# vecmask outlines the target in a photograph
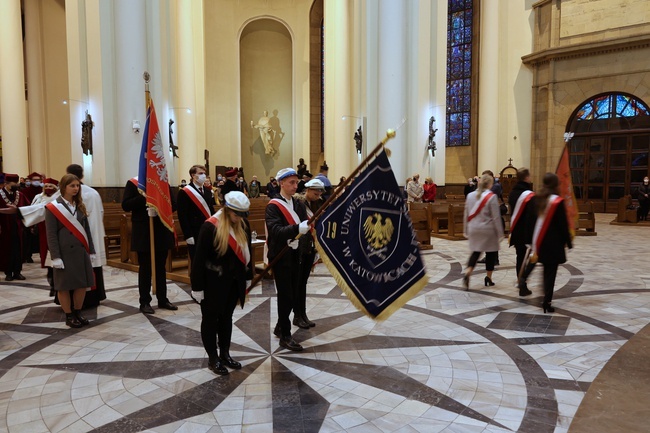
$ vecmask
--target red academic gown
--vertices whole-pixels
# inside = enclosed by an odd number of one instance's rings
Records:
[[[22,235],[23,227],[18,214],[5,215],[0,213],[0,245],[3,245],[0,249],[0,271],[7,272],[12,272],[12,257],[16,257],[20,261],[22,257]],[[24,195],[19,192],[12,193],[3,188],[6,197],[9,202],[19,207],[30,204]],[[0,209],[9,207],[4,197],[0,196]]]

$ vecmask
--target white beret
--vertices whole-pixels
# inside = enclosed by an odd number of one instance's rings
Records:
[[[282,169],[277,172],[276,179],[279,181],[291,176],[297,176],[297,175],[296,171],[292,168],[286,168]]]
[[[247,217],[250,206],[250,202],[248,198],[245,194],[239,191],[232,191],[227,193],[224,198],[226,206],[234,211],[239,215],[243,217]]]
[[[305,187],[310,189],[314,189],[323,190],[325,189],[324,183],[321,180],[317,179],[313,179],[305,183]]]

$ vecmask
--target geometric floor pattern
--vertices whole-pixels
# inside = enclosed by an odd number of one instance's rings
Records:
[[[189,298],[189,286],[168,282],[169,299],[180,307],[177,311],[156,310],[156,315],[146,316],[138,312],[137,275],[120,269],[103,268],[108,300],[86,314],[92,323],[78,331],[65,327],[60,308],[52,303],[43,269],[34,264],[25,265],[26,282],[0,282],[0,432],[212,432],[533,432],[537,433],[566,432],[587,389],[609,359],[623,344],[650,321],[650,271],[648,267],[647,228],[610,226],[611,215],[597,215],[597,237],[577,237],[567,263],[559,268],[554,299],[555,314],[543,314],[541,307],[541,271],[536,269],[528,283],[534,295],[521,299],[515,286],[514,251],[503,242],[493,287],[482,286],[484,271],[476,268],[468,293],[462,289],[461,272],[469,255],[467,242],[432,239],[434,249],[423,252],[430,283],[415,297],[386,321],[376,322],[360,314],[344,296],[323,265],[318,265],[309,280],[307,314],[317,325],[309,330],[294,329],[294,338],[306,348],[298,354],[281,349],[272,333],[277,316],[273,282],[266,280],[252,291],[243,309],[235,310],[231,355],[245,366],[222,377],[209,372],[199,333],[201,316],[199,306]]]

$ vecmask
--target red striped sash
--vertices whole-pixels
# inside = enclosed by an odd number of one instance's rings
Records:
[[[518,199],[513,212],[510,224],[510,232],[512,233],[516,224],[519,220],[524,208],[529,201],[534,197],[535,193],[532,191],[524,191]]]
[[[272,199],[269,201],[269,205],[273,204],[278,207],[281,211],[286,221],[289,225],[300,224],[301,220],[294,210],[288,207],[287,203],[283,200],[277,199]]]
[[[233,232],[231,228],[228,241],[229,246],[233,251],[240,261],[246,266],[247,266],[250,260],[250,253],[247,244],[243,250],[235,239]],[[219,223],[218,218],[221,214],[221,210],[206,220],[217,228]]]
[[[45,206],[57,219],[63,225],[82,243],[88,253],[90,254],[89,244],[86,232],[81,224],[61,203],[55,202],[49,202]]]
[[[483,198],[475,205],[470,214],[467,221],[469,222],[480,213],[485,206],[489,200],[495,194],[490,191],[487,191],[487,192]]]
[[[188,196],[204,215],[206,219],[210,218],[210,211],[208,206],[203,196],[192,186],[188,185],[180,191],[187,194]]]
[[[533,239],[533,252],[537,253],[542,245],[543,241],[554,215],[554,214],[558,207],[563,201],[562,197],[555,195],[550,195],[544,214],[539,217],[536,224]]]

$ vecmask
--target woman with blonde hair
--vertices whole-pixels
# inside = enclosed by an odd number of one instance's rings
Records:
[[[463,286],[465,290],[469,290],[469,279],[481,252],[486,252],[486,259],[485,259],[487,275],[484,280],[485,286],[494,286],[492,276],[501,240],[504,234],[497,195],[490,191],[494,181],[490,174],[483,174],[478,183],[477,190],[470,193],[466,198],[464,220],[464,231],[469,241],[469,248],[472,253],[468,261],[466,271],[463,277]]]
[[[241,364],[231,358],[229,351],[232,333],[232,316],[238,300],[243,308],[248,280],[252,280],[253,272],[250,225],[247,220],[250,202],[244,193],[237,191],[231,191],[224,196],[225,205],[205,222],[201,228],[196,245],[195,257],[192,262],[191,276],[192,296],[200,305],[202,314],[201,331],[202,342],[209,358],[208,368],[215,373],[221,375],[229,374],[226,366],[235,369],[241,369]]]
[[[90,323],[80,312],[85,296],[86,290],[94,285],[94,275],[91,258],[95,253],[87,217],[87,212],[82,199],[80,181],[78,177],[72,174],[66,174],[59,183],[61,196],[45,205],[46,212],[45,221],[48,247],[51,257],[54,270],[54,288],[57,292],[60,304],[66,315],[66,325],[73,328],[79,328]]]

